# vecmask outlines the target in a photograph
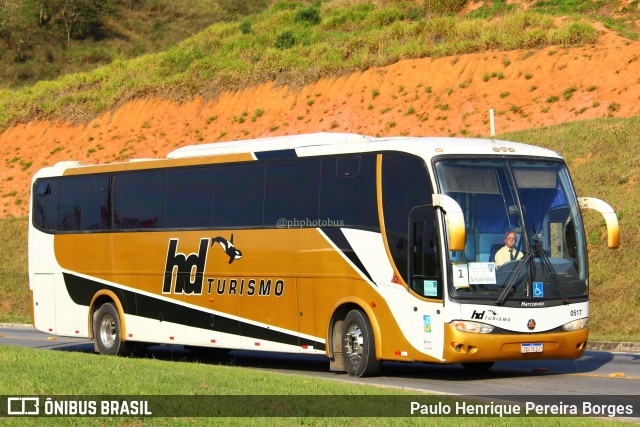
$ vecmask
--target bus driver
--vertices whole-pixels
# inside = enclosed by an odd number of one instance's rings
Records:
[[[516,234],[514,230],[509,230],[505,235],[505,246],[498,250],[495,255],[495,264],[497,268],[504,264],[510,261],[521,259],[523,256],[522,252],[515,248],[516,238]]]

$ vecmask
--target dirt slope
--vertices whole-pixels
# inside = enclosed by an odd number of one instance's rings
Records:
[[[63,160],[78,160],[84,163],[111,162],[146,157],[163,157],[176,147],[200,143],[322,131],[351,132],[373,135],[456,136],[489,136],[489,108],[495,109],[497,132],[552,125],[569,121],[609,116],[626,117],[640,114],[640,42],[632,42],[599,27],[600,36],[596,44],[570,49],[551,47],[540,50],[497,51],[434,59],[405,60],[385,68],[377,68],[335,79],[327,79],[300,89],[265,84],[235,93],[224,93],[216,101],[204,102],[201,98],[179,106],[157,98],[133,101],[86,124],[38,122],[17,125],[0,134],[0,217],[27,215],[30,178],[40,167]]]

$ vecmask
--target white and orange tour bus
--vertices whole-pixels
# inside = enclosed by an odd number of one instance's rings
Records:
[[[602,200],[576,197],[566,164],[556,152],[533,146],[491,139],[405,137],[377,138],[352,134],[320,133],[191,146],[172,151],[167,158],[98,165],[62,162],[38,171],[33,178],[29,232],[29,281],[34,328],[55,335],[94,338],[97,352],[123,356],[139,345],[177,344],[192,348],[241,349],[327,355],[331,369],[357,376],[376,375],[382,361],[460,363],[468,369],[487,369],[496,361],[580,357],[588,340],[589,288],[586,243],[580,208],[592,208],[605,215],[609,247],[618,247],[619,231],[615,211]],[[493,259],[510,229],[516,233],[518,257],[498,267]]]

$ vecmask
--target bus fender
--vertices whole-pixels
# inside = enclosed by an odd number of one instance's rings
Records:
[[[350,306],[354,308],[358,308],[365,312],[368,318],[372,328],[374,337],[376,357],[379,361],[382,357],[381,334],[379,324],[373,308],[365,301],[359,298],[349,297],[338,300],[333,307],[332,316],[327,335],[327,343],[329,344],[327,347],[327,354],[330,358],[334,358],[335,350],[333,344],[333,329],[337,314],[342,306]],[[346,314],[350,310],[346,310],[343,314],[343,319]]]
[[[95,294],[92,299],[89,306],[88,316],[89,334],[89,338],[94,338],[93,333],[93,319],[94,307],[96,300],[103,296],[108,297],[115,305],[120,319],[121,339],[124,343],[126,340],[126,324],[123,307],[119,299],[115,293],[111,291],[106,289],[102,289]]]

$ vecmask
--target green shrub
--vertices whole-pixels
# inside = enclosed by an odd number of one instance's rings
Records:
[[[275,47],[281,50],[285,50],[290,48],[294,46],[296,42],[295,38],[292,32],[288,30],[286,30],[277,35],[275,43]]]
[[[366,20],[371,12],[375,10],[375,5],[371,3],[363,3],[361,4],[354,4],[344,8],[340,8],[327,11],[323,24],[324,30],[335,30],[352,31],[356,30],[362,26],[362,22]]]
[[[573,95],[574,92],[578,90],[577,89],[575,86],[571,86],[573,87],[568,88],[564,91],[563,92],[563,98],[565,101],[571,99]]]
[[[241,33],[246,35],[249,34],[253,33],[251,20],[247,19],[243,19],[245,20],[242,20],[239,26]]]
[[[294,23],[301,23],[315,25],[319,24],[322,20],[320,12],[318,8],[312,6],[300,10],[295,13],[294,18]]]
[[[385,9],[376,10],[372,15],[373,20],[372,25],[377,26],[386,26],[391,24],[397,21],[402,21],[404,17],[404,13],[396,8],[389,8]]]
[[[550,41],[555,44],[560,44],[564,46],[570,46],[585,43],[591,43],[596,41],[597,35],[596,31],[591,24],[584,22],[574,22],[555,31],[552,31]]]

